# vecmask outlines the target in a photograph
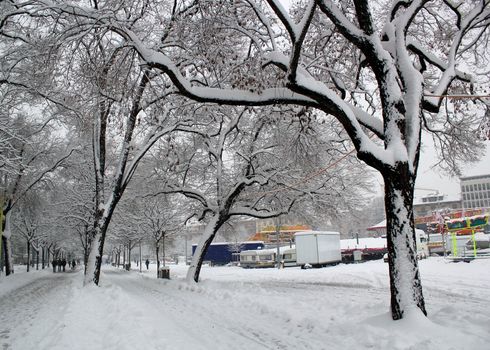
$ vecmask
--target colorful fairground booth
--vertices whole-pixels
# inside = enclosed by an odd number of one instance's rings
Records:
[[[484,232],[485,227],[489,224],[489,214],[482,209],[475,210],[471,210],[441,213],[437,213],[431,216],[425,217],[419,217],[415,219],[416,226],[426,231],[429,235],[429,251],[437,253],[449,251],[453,257],[458,257],[471,255],[477,257],[477,242],[476,235]]]
[[[476,215],[468,217],[464,217],[456,219],[451,219],[446,221],[445,224],[447,231],[451,234],[452,254],[454,257],[461,255],[460,248],[461,248],[458,242],[458,237],[471,235],[472,246],[473,256],[476,257],[477,255],[477,246],[475,236],[476,232],[483,232],[484,227],[488,225],[489,217],[489,213],[484,214]],[[467,245],[462,246],[464,250],[466,249]],[[467,255],[465,251],[464,251],[462,255]]]

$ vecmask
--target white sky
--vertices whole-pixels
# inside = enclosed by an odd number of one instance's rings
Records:
[[[460,195],[460,183],[458,177],[451,177],[438,169],[433,167],[437,162],[436,153],[431,140],[427,137],[423,137],[422,144],[422,149],[418,174],[416,182],[416,187],[415,196],[420,197],[428,195],[437,191],[441,194],[449,195],[452,197]],[[490,174],[490,142],[486,141],[487,146],[486,149],[482,149],[480,162],[467,165],[461,167],[463,177],[468,176],[483,175]],[[376,178],[379,188],[377,192],[379,196],[383,193],[383,181],[380,175],[376,174]]]
[[[437,190],[441,193],[451,195],[458,195],[460,192],[459,178],[450,178],[449,176],[442,174],[436,170],[431,168],[437,161],[435,151],[430,141],[423,138],[423,145],[417,182],[415,187],[433,189]],[[481,160],[477,163],[472,164],[462,167],[462,176],[469,176],[490,174],[490,142],[486,141],[487,149],[482,149],[481,156]],[[416,194],[421,196],[429,194],[431,191],[417,191]],[[424,143],[424,141],[429,141]]]

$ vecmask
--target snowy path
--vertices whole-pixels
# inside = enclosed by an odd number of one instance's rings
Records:
[[[157,337],[161,343],[154,345],[163,347],[170,340],[175,341],[175,335],[179,334],[180,340],[178,344],[173,344],[170,348],[177,349],[222,349],[239,348],[236,344],[245,344],[263,349],[274,349],[285,348],[286,344],[274,334],[267,331],[267,325],[257,325],[258,319],[249,322],[241,317],[237,310],[227,310],[220,306],[210,308],[210,305],[215,305],[220,296],[205,293],[197,286],[180,285],[176,290],[163,284],[156,284],[152,285],[137,283],[124,272],[116,271],[110,273],[106,271],[106,276],[109,280],[127,293],[130,299],[138,299],[139,309],[145,310],[147,319],[152,320],[159,324]]]
[[[42,343],[42,339],[56,331],[60,324],[58,318],[67,307],[72,291],[72,282],[77,274],[68,272],[64,273],[52,273],[44,274],[39,278],[32,281],[23,286],[4,295],[0,304],[0,350],[14,349],[25,349],[34,348],[34,344]]]
[[[365,289],[366,285],[342,286],[327,284],[304,284],[294,285],[289,282],[273,281],[253,283],[217,282],[206,281],[199,285],[189,284],[182,282],[148,280],[137,275],[132,275],[120,270],[110,270],[105,272],[104,277],[111,287],[118,290],[117,295],[124,294],[124,300],[132,300],[126,311],[114,318],[126,320],[126,326],[114,323],[114,327],[125,327],[133,334],[136,344],[144,338],[150,348],[161,349],[291,349],[291,344],[295,344],[295,349],[321,349],[325,347],[325,336],[343,338],[344,332],[333,335],[329,330],[339,321],[336,316],[337,311],[350,313],[354,319],[358,314],[350,301],[345,306],[353,310],[345,311],[341,301],[346,300],[363,301],[358,299],[360,287]],[[319,306],[318,293],[322,294],[329,289],[335,297]],[[383,297],[373,290],[369,296],[375,300]],[[294,296],[299,292],[303,295],[302,300],[296,300]],[[366,296],[366,290],[361,295]]]
[[[128,350],[132,349],[181,350],[261,349],[321,350],[369,349],[404,350],[408,349],[427,350],[439,349],[470,350],[487,350],[490,342],[490,315],[488,311],[490,296],[490,261],[474,262],[470,264],[448,264],[442,260],[434,259],[420,263],[429,315],[429,320],[417,314],[408,314],[403,321],[391,322],[389,315],[389,296],[386,264],[381,261],[355,265],[340,265],[331,268],[307,270],[297,268],[283,269],[246,270],[234,267],[203,268],[201,284],[187,283],[183,280],[186,272],[186,266],[170,266],[172,280],[157,280],[152,270],[141,273],[134,271],[128,272],[108,266],[104,268],[100,287],[81,287],[82,273],[40,273],[31,275],[32,281],[25,280],[14,288],[15,283],[10,283],[10,291],[5,283],[0,283],[0,333],[0,350],[48,349],[53,350]]]

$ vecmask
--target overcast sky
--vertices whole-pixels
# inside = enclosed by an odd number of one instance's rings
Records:
[[[416,187],[423,188],[434,189],[438,190],[442,193],[450,195],[458,195],[460,192],[459,178],[451,178],[446,175],[442,174],[436,170],[431,168],[437,161],[435,152],[430,141],[425,144],[424,143],[421,157],[419,170]],[[462,176],[469,176],[490,174],[490,144],[487,140],[487,150],[483,149],[481,153],[482,157],[480,162],[462,167]],[[421,196],[431,193],[428,191],[423,191],[419,190],[416,194]]]
[[[437,163],[436,153],[430,140],[423,145],[420,161],[415,194],[416,197],[422,197],[437,192],[454,197],[460,195],[460,183],[458,177],[451,177],[432,167]],[[486,175],[490,174],[490,142],[487,142],[487,150],[482,150],[482,159],[477,163],[462,167],[462,176]],[[380,175],[376,173],[376,181],[378,184],[377,194],[382,196],[383,190],[383,182]]]

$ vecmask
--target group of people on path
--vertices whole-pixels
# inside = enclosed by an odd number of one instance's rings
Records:
[[[52,261],[53,271],[54,272],[65,272],[65,268],[67,264],[67,263],[66,259],[62,258],[64,259],[56,259]],[[76,265],[76,263],[74,259],[73,259],[71,263],[71,268],[74,269],[75,269]]]

